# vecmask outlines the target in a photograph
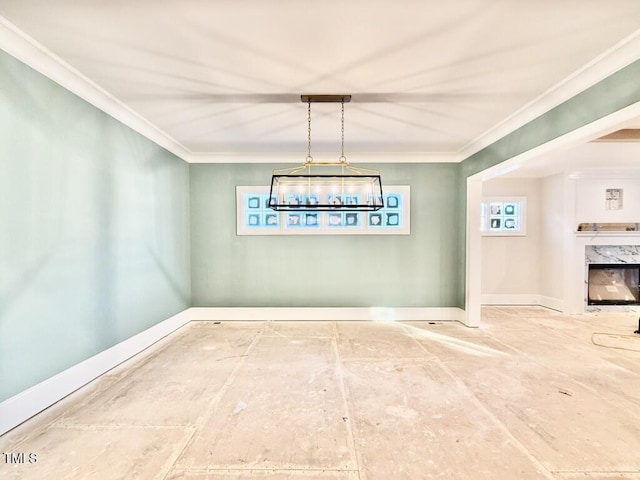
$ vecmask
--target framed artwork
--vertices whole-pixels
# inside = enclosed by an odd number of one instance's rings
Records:
[[[290,194],[291,195],[287,195],[287,199],[286,200],[288,205],[301,205],[302,203],[301,197],[300,195]]]
[[[244,198],[244,213],[243,220],[244,228],[252,230],[269,229],[275,229],[279,227],[280,217],[272,210],[268,206],[269,196],[267,191],[267,194],[261,193],[256,193],[248,195]]]
[[[327,195],[327,204],[332,205],[343,205],[343,200],[342,195],[336,194],[330,194],[332,195]]]
[[[318,195],[312,194],[308,195],[303,195],[303,204],[309,206],[311,206],[318,205],[319,201]]]
[[[484,236],[526,236],[526,197],[485,197],[482,202],[481,209],[481,231]]]
[[[303,211],[297,212],[275,211],[269,208],[269,186],[236,186],[237,235],[305,235],[309,234],[336,235],[410,235],[410,186],[403,186],[383,186],[384,196],[372,199],[377,204],[385,204],[380,210],[367,212],[330,211]],[[357,205],[366,201],[359,195],[346,193],[328,194],[326,198],[320,198],[315,194],[287,194],[286,202],[291,205],[306,205],[311,207],[324,201],[334,205]]]
[[[327,219],[327,225],[329,228],[333,228],[342,227],[343,223],[344,213],[341,212],[339,213],[328,212]]]
[[[287,213],[286,218],[286,224],[287,228],[298,228],[303,226],[303,215],[300,213]]]
[[[622,210],[623,206],[623,188],[607,188],[605,194],[605,210]]]
[[[319,228],[320,224],[319,213],[315,212],[317,213],[305,213],[304,216],[304,221],[305,227],[310,228]]]
[[[344,226],[347,227],[360,227],[361,225],[361,217],[362,213],[360,212],[347,212],[345,213],[344,214]]]
[[[369,212],[368,215],[368,226],[371,227],[375,228],[379,228],[383,226],[383,217],[382,213],[374,212]]]

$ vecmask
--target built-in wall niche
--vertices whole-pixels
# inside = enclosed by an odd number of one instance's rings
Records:
[[[483,236],[522,236],[526,235],[526,197],[483,197],[481,208],[481,222],[480,229]]]

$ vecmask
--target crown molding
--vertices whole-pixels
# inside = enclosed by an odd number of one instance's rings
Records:
[[[305,161],[304,153],[288,152],[269,152],[265,153],[255,152],[231,152],[219,153],[191,153],[185,160],[191,163],[263,163],[276,164],[285,163],[300,164]],[[412,152],[355,152],[347,155],[347,161],[352,164],[361,163],[458,163],[462,160],[458,154],[454,153]],[[313,156],[314,161],[338,161],[337,155],[318,154]]]
[[[597,57],[587,64],[546,91],[502,121],[472,141],[458,152],[462,160],[467,158],[545,113],[554,108],[623,68],[640,59],[640,29],[632,34]]]
[[[44,46],[27,35],[6,19],[0,16],[0,48],[9,54],[107,114],[185,161],[191,152],[185,147],[91,80],[67,63]]]
[[[188,163],[301,163],[304,159],[302,154],[288,152],[284,153],[272,152],[248,153],[232,152],[196,153],[191,151],[53,53],[44,46],[27,35],[6,19],[0,16],[0,48],[37,71]],[[457,152],[386,152],[354,153],[349,155],[349,162],[357,163],[458,163],[614,73],[640,58],[640,29],[598,57],[533,100],[510,116],[475,139]]]
[[[572,180],[585,179],[614,180],[627,180],[629,179],[636,180],[640,179],[640,170],[636,167],[620,167],[612,169],[605,167],[597,168],[591,167],[582,170],[570,169],[565,173],[566,177]]]

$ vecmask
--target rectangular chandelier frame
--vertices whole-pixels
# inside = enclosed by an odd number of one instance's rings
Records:
[[[353,167],[345,162],[318,162],[308,161],[302,165],[286,169],[274,170],[271,183],[269,207],[276,211],[376,211],[384,208],[384,200],[379,170]],[[312,173],[312,167],[320,167],[321,173]]]

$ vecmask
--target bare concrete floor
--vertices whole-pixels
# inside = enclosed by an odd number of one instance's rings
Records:
[[[0,455],[0,479],[175,479],[214,480],[267,479],[366,480],[425,479],[640,479],[640,338],[623,338],[637,328],[637,320],[630,315],[566,316],[541,308],[485,307],[483,329],[469,329],[452,322],[371,323],[367,322],[205,322],[191,323],[167,339],[0,438],[1,453],[36,453],[37,463],[11,463]]]

